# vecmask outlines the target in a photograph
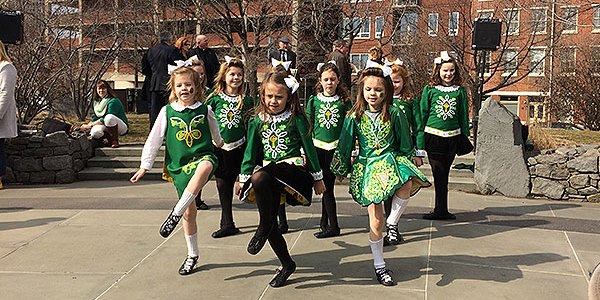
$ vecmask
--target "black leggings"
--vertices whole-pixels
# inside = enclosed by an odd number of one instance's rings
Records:
[[[428,153],[429,163],[430,163],[434,180],[435,194],[435,204],[434,213],[439,214],[444,214],[448,213],[448,181],[450,169],[455,158],[455,154],[448,155],[446,154],[442,154]]]
[[[262,171],[258,171],[252,175],[251,180],[252,186],[254,190],[259,214],[259,222],[256,234],[263,236],[267,235],[270,246],[282,264],[283,268],[293,268],[293,261],[289,253],[286,242],[277,225],[277,216],[282,188],[281,184],[273,177],[267,173]]]
[[[221,208],[221,216],[220,227],[234,227],[235,225],[233,219],[232,207],[233,197],[233,191],[235,183],[235,180],[228,179],[222,178],[216,178],[216,182]]]

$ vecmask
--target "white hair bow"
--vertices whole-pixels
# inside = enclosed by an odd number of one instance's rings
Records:
[[[279,65],[282,65],[286,71],[288,71],[291,65],[292,61],[283,61],[272,58],[271,59],[271,63],[273,67],[275,67]]]
[[[167,67],[169,68],[167,70],[169,75],[171,74],[177,69],[181,67],[191,67],[192,65],[192,61],[190,60],[184,60],[186,61],[181,60],[177,60],[173,62],[176,64],[174,65],[170,65],[170,63]]]
[[[186,61],[189,61],[193,63],[195,61],[200,61],[200,60],[197,55],[195,55],[193,56],[188,58]]]
[[[224,58],[227,63],[229,63],[233,60],[238,58],[231,57],[227,55],[225,55]],[[238,59],[239,60],[243,63],[244,63],[244,60],[242,59]]]
[[[391,65],[394,65],[403,66],[403,61],[399,59],[394,60],[396,61],[391,62]]]
[[[288,77],[284,78],[287,87],[291,89],[291,94],[294,94],[298,89],[300,85],[300,84],[294,76],[289,75]]]
[[[319,63],[317,64],[317,68],[315,69],[320,72],[323,66],[326,64],[330,63],[337,66],[337,65],[336,61],[332,60],[329,61],[325,63]]]
[[[378,68],[382,70],[384,76],[388,76],[392,73],[392,69],[389,66],[383,65],[371,60],[368,60],[366,64],[366,68]]]
[[[444,62],[450,61],[451,59],[450,55],[449,55],[448,51],[441,51],[440,54],[440,56],[435,58],[434,63],[436,64],[440,64]]]

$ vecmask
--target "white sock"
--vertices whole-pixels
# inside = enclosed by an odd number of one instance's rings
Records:
[[[390,214],[386,220],[386,223],[390,225],[397,225],[400,218],[403,213],[406,209],[409,201],[408,199],[403,199],[399,198],[395,195],[394,194],[392,201],[391,210]]]
[[[180,199],[177,203],[174,209],[174,215],[179,216],[183,215],[184,212],[187,208],[195,199],[197,195],[195,194],[190,193],[187,189],[185,189]]]
[[[195,257],[199,256],[199,252],[197,240],[197,233],[196,233],[192,235],[184,235],[185,237],[186,242],[188,251],[188,256]]]
[[[375,269],[381,268],[385,267],[385,262],[383,256],[383,238],[375,242],[369,239],[369,241],[374,261],[374,265]]]

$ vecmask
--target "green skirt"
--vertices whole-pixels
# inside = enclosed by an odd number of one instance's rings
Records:
[[[410,161],[405,157],[391,153],[387,153],[373,157],[357,157],[353,163],[350,181],[350,193],[355,201],[363,206],[367,206],[373,203],[378,204],[392,196],[402,185],[412,179],[411,196],[417,193],[421,187],[427,187],[432,185],[421,171]]]
[[[174,164],[166,165],[163,169],[162,179],[175,183],[174,184],[178,193],[178,197],[181,198],[181,196],[195,172],[199,163],[203,161],[209,161],[213,166],[211,173],[208,178],[210,179],[213,175],[216,170],[218,165],[216,156],[213,154],[209,154],[199,157],[193,157],[188,163],[183,166],[175,166]]]

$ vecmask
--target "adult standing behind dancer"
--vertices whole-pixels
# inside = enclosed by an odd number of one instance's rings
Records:
[[[288,48],[289,43],[290,41],[288,37],[281,37],[278,42],[279,49],[270,51],[269,56],[269,62],[273,57],[273,59],[284,62],[285,61],[291,61],[290,68],[296,69],[296,65],[297,57],[296,53]]]
[[[334,60],[340,73],[340,82],[344,84],[348,90],[351,90],[351,77],[352,69],[348,58],[347,53],[349,49],[345,40],[336,40],[333,44],[332,51],[327,57],[327,61]]]
[[[172,64],[176,60],[182,60],[186,59],[178,49],[171,45],[172,41],[172,33],[165,31],[159,34],[159,43],[155,46],[149,49],[147,57],[152,71],[152,76],[150,84],[151,99],[150,112],[150,127],[152,128],[160,110],[167,102],[168,98],[167,87],[166,85],[169,79],[169,75],[167,69],[167,64]]]
[[[196,42],[195,47],[189,51],[188,55],[191,57],[195,55],[204,62],[206,78],[207,87],[213,88],[214,84],[214,79],[220,67],[220,64],[214,50],[209,48],[209,43],[207,35],[198,34],[195,41]]]
[[[5,139],[18,136],[17,135],[16,103],[14,93],[16,84],[17,72],[14,66],[8,56],[5,49],[4,45],[0,40],[0,189],[3,189],[2,178],[6,170],[6,155],[4,143]]]

